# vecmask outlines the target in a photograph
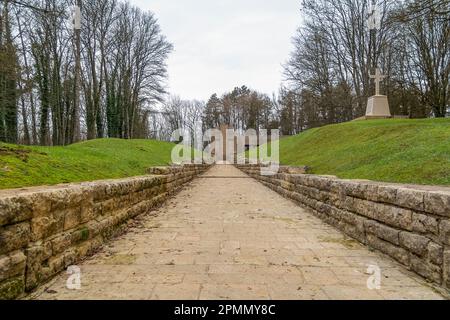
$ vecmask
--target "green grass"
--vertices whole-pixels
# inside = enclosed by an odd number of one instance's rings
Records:
[[[335,175],[341,178],[350,179],[364,179],[387,182],[438,185],[450,185],[450,119],[428,119],[424,120],[382,120],[358,121],[335,125],[309,130],[299,135],[282,139],[280,143],[280,159],[282,164],[291,165],[307,165],[311,167],[314,174]]]
[[[99,139],[80,143],[64,147],[29,147],[10,145],[0,143],[0,189],[14,188],[44,185],[53,185],[62,183],[92,181],[102,179],[121,178],[145,174],[145,169],[150,167],[170,164],[171,154],[174,144],[150,140]]]

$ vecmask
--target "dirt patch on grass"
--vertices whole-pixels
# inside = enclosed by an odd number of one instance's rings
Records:
[[[34,151],[28,149],[20,148],[14,148],[6,146],[0,146],[0,156],[12,156],[26,163],[28,162],[30,154],[34,153]],[[48,154],[38,152],[40,153],[37,154],[46,155]]]

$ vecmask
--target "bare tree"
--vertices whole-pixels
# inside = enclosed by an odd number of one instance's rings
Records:
[[[0,33],[2,40],[0,52],[5,52],[6,38],[11,39],[9,48],[13,49],[17,65],[10,62],[1,64],[11,67],[12,80],[9,84],[13,87],[15,112],[17,116],[17,102],[20,102],[20,131],[21,142],[62,145],[78,141],[78,129],[80,125],[83,138],[92,139],[106,137],[134,138],[149,136],[149,114],[152,106],[165,98],[166,60],[172,48],[162,33],[156,19],[152,13],[143,11],[121,0],[100,0],[84,1],[82,9],[82,30],[75,34],[68,22],[69,14],[67,8],[74,4],[80,4],[79,0],[1,0]],[[1,140],[12,140],[5,135],[14,131],[6,126],[4,111],[7,104],[1,103],[1,116],[0,126]],[[14,23],[5,15],[11,7],[15,15]],[[71,45],[80,36],[80,59],[78,59],[78,47]],[[78,82],[82,93],[78,101]]]

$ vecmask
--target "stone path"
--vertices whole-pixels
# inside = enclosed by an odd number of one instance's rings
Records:
[[[246,176],[232,166],[216,166],[209,171],[204,178],[199,178],[159,209],[156,217],[148,216],[142,217],[128,233],[111,242],[105,249],[79,266],[82,273],[82,286],[80,290],[69,290],[65,287],[67,275],[63,274],[30,296],[33,299],[443,299],[433,288],[386,256],[371,251],[322,222],[295,204]],[[382,270],[381,290],[367,290],[367,265],[378,265]]]

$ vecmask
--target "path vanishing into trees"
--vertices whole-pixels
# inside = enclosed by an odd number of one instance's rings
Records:
[[[332,227],[327,225],[307,211],[250,178],[233,166],[214,166],[210,171],[187,186],[177,195],[156,211],[138,219],[127,233],[110,242],[104,249],[80,265],[82,286],[80,290],[70,290],[65,287],[68,275],[62,274],[30,296],[31,299],[443,299],[438,293],[422,279],[382,254],[371,251],[366,247],[348,238]],[[367,285],[369,264],[379,266],[382,273],[380,290],[368,290]]]

